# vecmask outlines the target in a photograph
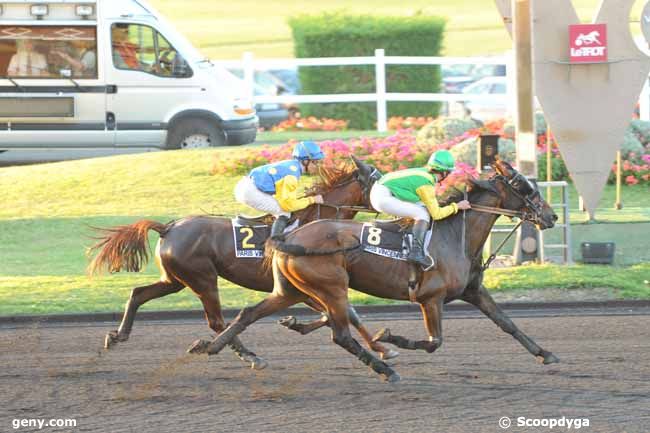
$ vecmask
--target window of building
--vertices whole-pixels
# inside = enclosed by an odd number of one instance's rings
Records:
[[[74,78],[97,79],[97,45],[96,28],[87,26],[0,26],[0,76],[12,78]]]

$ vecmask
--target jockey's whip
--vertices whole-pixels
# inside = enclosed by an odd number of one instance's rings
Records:
[[[462,242],[463,256],[465,259],[467,255],[466,252],[466,211],[467,210],[463,209],[463,213],[462,220],[463,221],[462,228]],[[468,199],[467,195],[467,191],[465,188],[464,193],[464,200]]]

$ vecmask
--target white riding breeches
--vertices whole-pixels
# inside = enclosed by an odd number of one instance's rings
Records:
[[[237,184],[234,189],[235,200],[240,203],[245,204],[253,208],[263,212],[269,213],[277,217],[280,216],[285,216],[289,217],[290,213],[283,210],[276,199],[270,194],[264,193],[257,188],[253,180],[249,177],[243,177]]]
[[[418,220],[430,221],[430,216],[428,211],[424,205],[415,203],[407,202],[396,198],[386,186],[377,183],[373,185],[370,194],[370,201],[373,208],[381,212],[398,217],[406,217]]]

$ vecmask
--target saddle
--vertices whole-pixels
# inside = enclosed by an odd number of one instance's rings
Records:
[[[360,237],[363,250],[366,252],[385,257],[402,261],[406,261],[413,241],[412,229],[413,225],[413,220],[409,218],[398,219],[385,221],[378,220],[370,223],[363,223]],[[420,279],[422,275],[423,269],[410,262],[409,267],[408,289],[410,301],[415,302]],[[433,222],[431,222],[428,234],[425,239],[424,248],[426,254],[427,248],[431,238],[431,234],[433,227]],[[431,262],[431,266],[423,271],[431,269],[434,265],[435,261],[433,257],[429,256]]]
[[[270,225],[269,226],[273,224],[274,218],[271,214],[264,214],[257,216],[237,215],[236,220],[235,220],[238,225],[245,226]]]
[[[400,232],[407,233],[411,233],[414,220],[410,218],[395,218],[397,219],[385,220],[376,220],[372,222],[372,225],[383,230],[391,232],[400,233]]]
[[[272,225],[274,221],[274,217],[269,214],[253,217],[249,216],[239,215],[231,220],[233,228],[233,240],[235,247],[235,254],[237,258],[262,258],[264,254],[265,243],[270,235]],[[289,223],[284,232],[287,233],[293,230],[299,225],[300,221],[296,218],[292,218]]]
[[[413,236],[412,233],[413,219],[406,218],[391,220],[376,220],[371,222],[367,222],[362,225],[361,234],[360,238],[363,249],[367,252],[382,256],[405,261],[411,248]],[[430,234],[425,241],[425,248],[429,244]],[[433,226],[428,229],[431,231]]]

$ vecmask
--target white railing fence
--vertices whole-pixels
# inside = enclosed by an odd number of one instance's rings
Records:
[[[242,68],[246,88],[256,104],[263,103],[280,103],[285,104],[302,103],[376,102],[377,112],[377,130],[381,132],[387,131],[387,103],[392,101],[431,102],[461,102],[465,101],[498,102],[507,101],[510,113],[514,103],[514,95],[513,86],[508,86],[507,95],[497,94],[481,95],[434,93],[404,93],[386,92],[386,65],[506,65],[506,73],[509,77],[507,82],[514,82],[509,75],[514,72],[512,56],[488,57],[442,57],[386,56],[384,49],[377,49],[374,56],[358,57],[307,58],[293,59],[255,59],[251,52],[244,53],[241,60],[215,62],[227,68]],[[312,66],[349,66],[351,65],[374,65],[376,88],[374,93],[337,94],[297,95],[254,95],[254,71],[268,69],[287,69]]]

